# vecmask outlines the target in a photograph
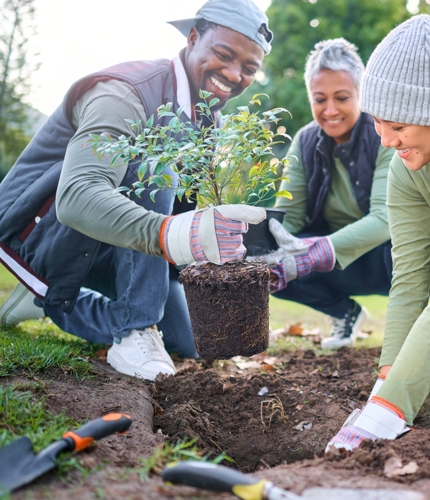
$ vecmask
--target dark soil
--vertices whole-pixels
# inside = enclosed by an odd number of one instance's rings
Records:
[[[210,263],[199,264],[185,268],[179,275],[179,281],[183,283],[196,345],[200,358],[208,360],[229,359],[237,355],[248,356],[263,352],[268,348],[269,340],[269,266],[263,262],[251,262],[241,261],[228,263],[221,266]],[[252,301],[246,300],[252,297]]]
[[[367,400],[373,384],[372,371],[376,368],[374,360],[378,355],[378,351],[343,351],[331,356],[316,358],[314,352],[309,350],[285,357],[277,367],[267,363],[267,371],[260,369],[248,370],[244,373],[240,373],[235,363],[225,363],[224,371],[216,368],[204,369],[196,364],[196,371],[180,374],[173,378],[166,378],[157,383],[154,396],[165,412],[155,417],[155,426],[174,440],[187,436],[199,438],[198,444],[207,452],[218,453],[221,449],[236,461],[236,467],[245,472],[252,472],[261,467],[271,467],[284,463],[313,458],[315,454],[321,452],[330,439],[338,430],[352,410]]]
[[[80,383],[71,374],[57,373],[39,379],[46,387],[45,394],[49,408],[54,412],[64,411],[78,419],[95,418],[111,411],[129,413],[135,421],[127,435],[107,438],[76,456],[93,472],[86,477],[76,471],[61,479],[52,472],[13,495],[19,500],[44,498],[89,500],[98,498],[113,499],[234,499],[232,495],[204,492],[192,488],[164,485],[159,476],[154,475],[145,483],[139,477],[139,459],[149,455],[157,444],[166,439],[173,441],[187,437],[198,437],[197,445],[204,451],[216,456],[223,451],[235,460],[232,467],[272,481],[276,484],[306,498],[311,488],[323,488],[315,498],[326,499],[338,498],[336,488],[397,490],[400,496],[384,496],[407,500],[415,491],[418,499],[430,499],[430,431],[429,404],[425,404],[418,417],[413,431],[396,441],[366,442],[349,457],[338,450],[324,456],[324,448],[352,410],[366,401],[376,377],[379,349],[342,349],[332,355],[317,357],[312,350],[299,351],[275,358],[259,355],[250,360],[242,359],[209,364],[192,362],[178,364],[179,372],[175,377],[163,377],[148,387],[143,381],[119,375],[102,361],[95,363],[95,377]],[[148,428],[149,422],[142,417],[149,402],[155,410],[153,429]],[[6,383],[25,382],[25,377],[0,381]]]

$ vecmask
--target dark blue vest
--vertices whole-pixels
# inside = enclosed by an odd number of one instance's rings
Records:
[[[44,298],[46,302],[68,313],[72,310],[81,286],[99,246],[99,242],[59,222],[56,216],[55,195],[67,146],[75,132],[71,118],[72,109],[79,97],[98,82],[114,78],[124,81],[132,85],[140,98],[147,116],[156,115],[157,107],[172,101],[174,113],[179,107],[175,97],[173,77],[168,60],[161,59],[153,61],[139,61],[123,63],[85,77],[75,83],[69,90],[61,104],[34,137],[0,185],[0,249],[17,262],[22,268],[26,268],[47,285],[48,289]],[[128,185],[127,174],[122,185]]]
[[[349,174],[358,205],[364,215],[368,214],[370,207],[370,196],[376,160],[381,141],[375,130],[373,120],[368,114],[362,113],[358,121],[354,127],[350,141],[336,146],[333,139],[325,134],[316,122],[312,122],[300,130],[299,143],[301,156],[307,180],[307,221],[304,231],[308,233],[322,233],[327,231],[327,223],[323,217],[324,204],[330,185],[334,166],[333,153],[338,157]]]

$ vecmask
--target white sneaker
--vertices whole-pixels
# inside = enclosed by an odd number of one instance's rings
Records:
[[[344,346],[349,346],[353,345],[362,326],[368,317],[368,313],[366,309],[361,307],[357,302],[354,301],[351,307],[344,317],[340,319],[337,318],[333,318],[333,329],[330,337],[326,338],[321,341],[321,349],[337,349]]]
[[[23,284],[19,283],[12,293],[0,308],[0,325],[6,325],[10,326],[26,320],[33,320],[47,317],[46,316],[43,307],[36,306],[34,303],[35,295],[30,292]]]
[[[147,328],[144,330],[132,330],[129,336],[120,339],[120,343],[115,342],[108,351],[107,356],[107,362],[114,368],[121,373],[132,376],[139,376],[148,380],[155,380],[156,376],[161,373],[169,375],[174,375],[176,371],[174,364],[164,347],[162,337],[162,333],[153,328]]]

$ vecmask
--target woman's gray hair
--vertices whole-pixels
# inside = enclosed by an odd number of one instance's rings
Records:
[[[308,56],[306,61],[304,79],[309,96],[310,94],[310,83],[312,79],[320,70],[345,71],[352,75],[357,90],[359,90],[361,77],[364,71],[364,65],[361,59],[357,53],[357,47],[343,38],[337,38],[318,42]]]

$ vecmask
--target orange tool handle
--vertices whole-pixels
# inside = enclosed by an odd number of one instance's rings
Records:
[[[97,419],[89,421],[89,422],[76,430],[67,432],[62,436],[71,446],[71,451],[79,451],[84,449],[90,445],[93,441],[101,439],[117,432],[120,433],[124,433],[130,428],[132,421],[129,415],[118,413],[111,413]]]

